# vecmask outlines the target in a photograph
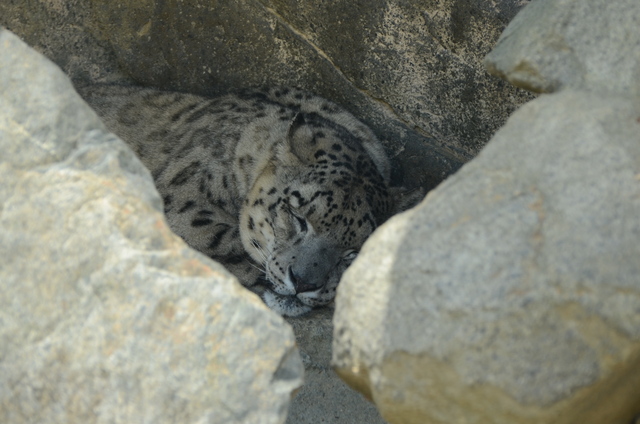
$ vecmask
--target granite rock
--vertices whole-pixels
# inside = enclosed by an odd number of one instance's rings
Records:
[[[517,15],[502,34],[495,47],[486,58],[485,63],[490,73],[502,77],[517,86],[539,93],[555,92],[563,88],[584,89],[640,96],[640,30],[640,3],[635,0],[539,0],[532,3]]]
[[[390,220],[370,238],[339,286],[335,318],[333,362],[342,378],[374,400],[385,419],[391,423],[487,423],[628,424],[640,410],[640,220],[640,102],[638,98],[568,90],[532,101],[516,112],[479,155],[427,196],[421,205]]]
[[[303,369],[291,328],[219,265],[187,247],[166,225],[160,200],[148,172],[121,141],[109,133],[73,89],[69,80],[58,68],[8,31],[0,29],[0,240],[0,422],[7,423],[284,423],[292,392],[301,385]]]
[[[389,423],[486,423],[629,424],[640,412],[640,246],[640,105],[639,75],[640,39],[637,34],[640,12],[637,2],[593,0],[535,1],[521,11],[505,30],[493,52],[484,61],[489,71],[531,91],[548,93],[520,108],[477,157],[428,195],[420,206],[392,219],[373,235],[341,282],[337,296],[332,364],[347,382],[373,400]]]

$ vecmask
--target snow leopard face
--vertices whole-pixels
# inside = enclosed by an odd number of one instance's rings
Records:
[[[388,215],[390,208],[390,199],[385,181],[366,151],[356,142],[317,117],[300,114],[289,130],[286,150],[279,152],[276,164],[267,168],[257,180],[246,201],[241,214],[240,231],[245,248],[256,262],[263,267],[269,289],[263,296],[269,306],[285,315],[296,315],[333,301],[342,274],[355,258],[365,240]]]

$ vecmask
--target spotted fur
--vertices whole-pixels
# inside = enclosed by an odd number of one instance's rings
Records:
[[[299,90],[285,89],[209,98],[189,94],[141,88],[100,85],[80,88],[82,95],[103,119],[108,128],[128,143],[151,172],[158,190],[162,196],[169,226],[191,246],[223,264],[246,286],[260,292],[267,305],[284,315],[296,316],[333,301],[340,276],[353,260],[367,237],[391,213],[391,201],[388,188],[389,164],[381,145],[371,131],[351,115],[331,102]]]

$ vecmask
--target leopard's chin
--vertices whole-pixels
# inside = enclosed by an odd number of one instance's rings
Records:
[[[283,316],[295,317],[303,315],[309,312],[313,309],[312,307],[304,304],[295,296],[287,296],[278,294],[268,289],[262,294],[262,299],[268,307]]]

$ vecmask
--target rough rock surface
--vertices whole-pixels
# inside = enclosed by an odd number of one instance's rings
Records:
[[[219,265],[190,249],[168,229],[163,218],[161,203],[147,171],[121,141],[108,134],[93,112],[83,103],[61,71],[6,30],[0,30],[0,222],[0,423],[283,423],[293,390],[302,384],[302,366],[290,327],[241,286]]]
[[[393,219],[374,234],[341,282],[336,304],[333,362],[345,379],[373,398],[389,423],[592,423],[627,424],[640,410],[640,237],[640,102],[627,98],[569,91],[535,100],[517,111],[479,156],[430,194],[420,206]]]
[[[636,33],[640,9],[636,2],[574,1],[551,2],[535,1],[516,18],[486,63],[504,73],[505,77],[541,91],[563,90],[534,100],[517,111],[478,156],[428,195],[421,205],[389,221],[371,237],[341,283],[336,302],[333,363],[342,377],[375,401],[385,419],[392,423],[627,424],[640,412],[640,172],[640,98],[637,91],[640,44],[619,35]],[[626,3],[625,17],[617,6]]]
[[[486,57],[485,62],[489,72],[506,79],[515,85],[540,93],[550,93],[565,87],[582,88],[640,96],[640,30],[640,8],[637,0],[584,0],[576,1],[538,0],[527,7],[512,21],[502,35],[493,51]]]
[[[453,0],[418,1],[390,0],[295,1],[291,0],[158,2],[148,1],[97,2],[88,0],[29,2],[10,0],[0,3],[0,22],[43,51],[74,78],[113,80],[116,66],[140,84],[209,94],[255,86],[294,85],[314,91],[342,105],[373,128],[395,158],[394,181],[399,185],[433,187],[478,152],[511,112],[531,96],[486,73],[481,62],[509,21],[528,0],[467,1]]]

